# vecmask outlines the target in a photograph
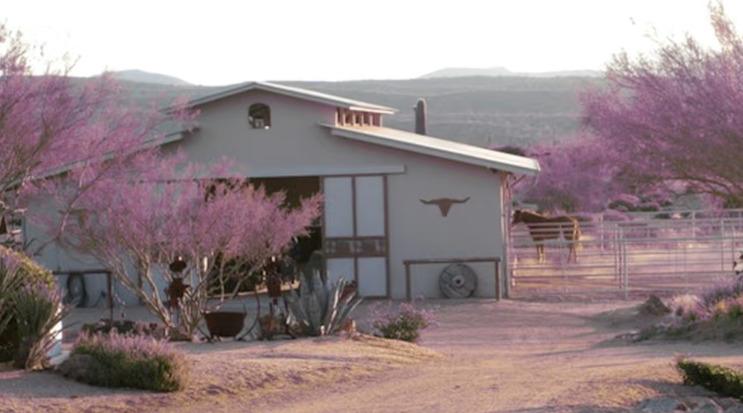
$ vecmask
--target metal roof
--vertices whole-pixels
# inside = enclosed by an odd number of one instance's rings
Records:
[[[269,92],[342,108],[378,113],[389,114],[397,113],[396,109],[360,101],[353,100],[333,95],[313,91],[305,89],[266,82],[248,82],[238,86],[196,99],[189,102],[189,107],[196,107],[225,98],[250,91],[257,90]]]
[[[368,126],[353,127],[322,124],[320,125],[330,129],[332,135],[340,137],[440,158],[494,169],[512,173],[536,176],[540,170],[539,164],[536,160],[506,153],[419,134],[384,127]]]

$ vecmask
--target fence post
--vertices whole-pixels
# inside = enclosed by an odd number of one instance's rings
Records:
[[[624,299],[628,301],[628,282],[627,249],[626,243],[623,238],[622,244],[623,254],[623,275],[624,283],[623,287],[624,291]]]
[[[618,235],[620,239],[619,242],[619,248],[621,251],[620,259],[621,273],[621,280],[624,299],[628,301],[628,275],[627,262],[628,264],[627,255],[627,249],[626,240],[624,235],[624,231],[619,227]]]
[[[736,230],[737,226],[736,225],[741,221],[738,221],[733,223],[733,227],[731,237],[731,241],[730,245],[731,251],[731,257],[733,262],[735,262],[736,258],[735,245],[736,247],[736,238],[737,234]],[[723,267],[722,271],[725,271],[725,268]]]
[[[622,257],[622,248],[621,244],[622,240],[621,229],[617,224],[614,229],[614,248],[615,252],[614,256],[615,266],[615,277],[618,288],[622,288],[623,282]]]
[[[721,271],[725,271],[725,250],[726,248],[724,247],[726,235],[725,237],[725,223],[724,218],[721,218],[720,223],[720,233],[719,237],[721,245],[720,251],[721,255]]]

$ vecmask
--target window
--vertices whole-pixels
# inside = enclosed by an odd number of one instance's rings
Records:
[[[249,111],[248,118],[251,128],[256,129],[269,129],[271,125],[270,110],[269,106],[261,103],[257,103],[250,106]]]

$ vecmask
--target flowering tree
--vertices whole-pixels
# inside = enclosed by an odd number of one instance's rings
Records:
[[[33,248],[37,251],[54,242],[91,254],[112,271],[117,280],[134,293],[169,327],[177,327],[163,301],[157,278],[173,279],[167,265],[180,255],[191,264],[183,275],[191,285],[181,303],[181,329],[189,335],[198,325],[211,293],[209,280],[212,275],[221,281],[238,275],[235,271],[248,265],[226,265],[229,261],[248,264],[255,271],[272,255],[280,253],[294,236],[302,235],[305,229],[318,214],[319,197],[308,199],[297,210],[285,210],[283,194],[270,195],[232,179],[210,182],[200,178],[226,176],[223,170],[207,170],[188,165],[182,155],[166,157],[159,150],[166,132],[190,127],[196,115],[177,102],[166,113],[156,106],[144,107],[133,105],[113,79],[105,76],[93,81],[77,82],[67,76],[67,67],[34,77],[31,64],[38,53],[24,43],[20,35],[0,25],[0,207],[0,216],[6,207],[17,208],[32,196],[44,196],[45,202],[53,204],[53,213],[30,217],[47,230],[49,236],[45,242]]]
[[[556,212],[601,211],[615,189],[612,184],[612,169],[601,156],[597,156],[599,143],[595,138],[583,137],[555,143],[537,145],[524,150],[525,155],[537,159],[542,170],[538,178],[529,178],[520,180],[515,188],[519,198],[526,202],[538,204],[541,209]]]
[[[689,35],[682,41],[668,41],[659,45],[654,56],[631,58],[625,53],[618,54],[607,67],[607,88],[600,90],[592,90],[584,95],[584,122],[600,139],[605,152],[612,153],[612,162],[623,171],[625,180],[640,184],[671,183],[689,192],[708,194],[720,200],[727,207],[743,207],[743,164],[740,159],[743,148],[743,43],[720,3],[710,5],[711,22],[716,32],[719,48],[705,48]]]
[[[164,113],[154,107],[139,107],[132,104],[114,79],[106,76],[84,82],[77,82],[68,76],[68,67],[53,69],[56,63],[50,63],[44,75],[34,75],[32,63],[41,53],[25,43],[20,35],[0,24],[0,216],[7,210],[22,206],[23,195],[34,195],[40,191],[58,189],[57,182],[64,179],[67,183],[65,194],[69,199],[55,230],[51,232],[48,242],[53,242],[63,230],[76,196],[85,192],[99,181],[93,174],[105,174],[119,173],[127,167],[128,159],[146,146],[157,141],[167,126],[173,127],[173,121],[184,122],[186,128],[195,115],[182,109]],[[97,164],[103,159],[107,159],[106,168],[88,168],[92,164]],[[36,250],[45,247],[37,244]],[[56,183],[49,184],[50,178]]]
[[[114,277],[137,296],[171,330],[177,328],[188,337],[194,334],[213,294],[218,294],[222,302],[235,294],[252,273],[261,270],[268,259],[283,252],[294,237],[306,235],[306,228],[319,216],[320,196],[305,199],[297,209],[289,210],[284,207],[284,193],[267,194],[263,189],[247,184],[244,179],[229,178],[216,180],[198,177],[225,176],[224,168],[205,169],[188,164],[182,156],[164,157],[157,148],[151,148],[131,158],[125,174],[120,175],[97,172],[91,174],[99,182],[77,198],[73,214],[76,219],[70,220],[62,236],[66,245],[90,254],[112,271]],[[178,304],[180,317],[176,320],[164,303],[164,292],[158,286],[158,277],[169,283],[181,276],[189,287]],[[180,256],[189,264],[183,274],[174,274],[168,268]],[[224,290],[227,280],[237,281],[229,292]],[[85,174],[78,179],[85,184]],[[104,162],[96,168],[107,168]],[[56,193],[65,192],[61,187]]]
[[[557,213],[600,212],[610,209],[616,209],[620,212],[649,209],[657,210],[666,203],[669,196],[665,187],[660,185],[643,184],[628,178],[628,173],[614,160],[615,154],[605,150],[603,140],[593,136],[586,135],[574,138],[567,138],[557,142],[540,144],[529,148],[507,147],[494,149],[537,159],[540,163],[541,173],[537,178],[521,178],[513,185],[517,200],[538,205],[541,210]]]

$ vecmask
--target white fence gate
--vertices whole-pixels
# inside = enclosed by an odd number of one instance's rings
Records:
[[[513,297],[554,294],[587,294],[610,293],[620,294],[626,298],[632,293],[672,293],[698,291],[732,279],[734,262],[743,253],[743,211],[710,212],[704,211],[638,214],[628,221],[609,221],[601,216],[590,216],[580,222],[581,236],[577,251],[577,262],[568,262],[569,242],[561,238],[544,241],[546,259],[539,263],[535,245],[525,224],[519,224],[511,229],[511,240],[509,248],[510,267],[507,274],[508,294]]]

